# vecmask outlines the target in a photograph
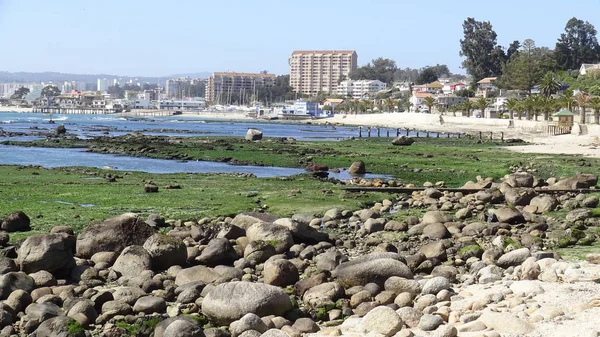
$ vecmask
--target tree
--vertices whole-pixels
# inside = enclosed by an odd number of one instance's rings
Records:
[[[491,106],[490,101],[486,98],[482,96],[483,97],[479,97],[475,102],[475,107],[481,111],[481,117],[483,118],[485,115],[485,109],[486,109]]]
[[[516,40],[509,45],[509,46],[506,53],[506,58],[509,59],[518,52],[521,47],[520,41]]]
[[[57,86],[53,85],[48,85],[44,87],[41,92],[41,97],[55,97],[60,95],[61,93],[60,89]]]
[[[509,89],[515,89],[527,91],[530,95],[533,88],[540,80],[542,76],[541,68],[542,54],[541,49],[536,48],[534,40],[526,39],[520,51],[512,56],[510,60],[505,64],[502,76],[497,83],[498,87]]]
[[[573,17],[567,23],[565,27],[565,32],[561,34],[555,48],[555,57],[558,65],[562,70],[578,69],[582,63],[597,63],[600,59],[600,46],[596,36],[597,32],[594,26],[588,22]]]
[[[589,100],[589,104],[590,108],[592,108],[594,112],[594,123],[596,124],[600,124],[600,97],[594,97]]]
[[[549,116],[550,112],[555,110],[557,103],[555,99],[551,97],[547,96],[541,96],[539,102],[543,116],[545,121],[549,120]]]
[[[469,98],[470,97],[474,97],[475,93],[476,92],[472,89],[468,88],[464,88],[455,92],[456,96],[461,97]]]
[[[582,91],[581,91],[576,95],[574,97],[575,102],[579,108],[580,120],[580,124],[585,124],[586,122],[586,109],[589,103],[590,98],[588,94]]]
[[[394,79],[394,75],[397,71],[397,67],[395,61],[390,59],[385,59],[380,57],[373,60],[366,65],[356,69],[350,73],[349,77],[354,80],[379,80],[389,85],[393,83]]]
[[[510,113],[510,118],[513,119],[514,117],[514,112],[517,112],[519,107],[520,101],[516,98],[512,97],[510,98],[509,98],[505,101],[504,106]]]
[[[435,104],[436,102],[434,98],[430,96],[429,97],[425,97],[423,101],[423,104],[427,106],[428,110],[428,113],[431,113],[432,108]]]
[[[560,107],[565,108],[570,111],[572,112],[572,108],[574,103],[575,103],[574,99],[573,90],[569,88],[569,89],[565,90],[565,91],[561,97],[557,101]]]
[[[14,93],[12,94],[10,98],[13,99],[23,99],[30,93],[30,89],[25,87],[21,87],[17,89],[16,89]]]
[[[122,89],[118,83],[113,86],[109,86],[107,90],[108,93],[112,96],[120,99],[123,98],[124,98],[125,90],[123,87]]]
[[[540,91],[545,97],[549,97],[554,94],[559,90],[561,85],[559,81],[558,82],[558,78],[553,72],[549,72],[544,75],[544,77],[540,80],[539,87]]]
[[[393,112],[396,106],[394,100],[391,98],[387,98],[384,100],[384,104],[388,111],[389,112]]]
[[[463,23],[464,39],[460,39],[461,50],[459,55],[466,58],[462,63],[463,66],[472,77],[473,81],[473,85],[483,78],[497,76],[501,74],[502,60],[505,56],[501,48],[496,43],[497,39],[497,35],[490,22],[483,22],[477,21],[473,18],[467,18]]]
[[[472,100],[466,100],[465,102],[461,103],[461,107],[466,113],[467,117],[469,117],[471,116],[471,112],[474,108],[475,106]]]
[[[428,68],[425,68],[420,72],[418,78],[417,76],[416,84],[420,85],[424,84],[431,83],[438,80],[438,76],[435,71],[436,70],[431,67],[426,67]]]

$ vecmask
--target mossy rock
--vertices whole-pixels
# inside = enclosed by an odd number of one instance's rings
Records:
[[[582,239],[586,237],[586,235],[584,231],[579,229],[572,229],[571,234],[572,237],[576,239]]]
[[[590,246],[595,242],[595,238],[588,236],[582,238],[577,241],[577,245],[582,246]]]
[[[557,244],[557,247],[560,248],[565,248],[576,244],[578,240],[571,237],[566,237],[561,239],[560,239]]]
[[[481,257],[484,251],[483,248],[476,244],[475,244],[473,245],[466,246],[460,249],[457,253],[457,257],[463,260],[466,260],[472,257],[482,258]]]

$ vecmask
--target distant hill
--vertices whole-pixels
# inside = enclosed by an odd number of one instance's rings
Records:
[[[124,80],[122,81],[135,80],[142,83],[148,82],[151,83],[157,83],[164,85],[165,81],[170,78],[179,77],[206,78],[212,74],[208,72],[203,72],[183,74],[177,74],[161,77],[131,76],[127,76],[104,74],[76,74],[53,72],[10,72],[0,71],[0,83],[5,82],[46,82],[61,83],[67,81],[80,81],[88,83],[95,83],[98,78],[116,78]]]

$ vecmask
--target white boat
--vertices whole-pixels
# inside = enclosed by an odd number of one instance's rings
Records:
[[[312,117],[311,115],[303,111],[299,111],[295,109],[291,106],[280,106],[278,107],[274,107],[274,114],[280,119],[289,119],[296,120],[311,119]]]

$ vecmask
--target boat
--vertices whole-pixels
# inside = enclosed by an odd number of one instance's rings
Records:
[[[275,115],[276,115],[278,119],[289,120],[301,120],[312,119],[312,115],[309,114],[305,112],[299,111],[290,106],[279,106],[274,108]]]

